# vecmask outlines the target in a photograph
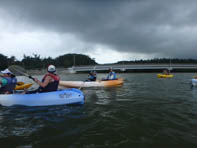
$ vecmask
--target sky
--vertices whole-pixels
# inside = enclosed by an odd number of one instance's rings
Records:
[[[95,61],[101,64],[106,63],[111,63],[123,60],[133,60],[159,58],[196,58],[197,36],[197,0],[0,0],[0,53],[9,57],[14,56],[20,61],[24,55],[31,56],[37,54],[44,58],[49,56],[53,58],[69,53],[85,54],[95,59]]]

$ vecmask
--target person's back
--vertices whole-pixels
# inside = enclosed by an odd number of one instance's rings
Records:
[[[39,88],[39,92],[47,92],[56,91],[58,89],[59,81],[59,76],[55,74],[47,73],[49,74],[47,74],[43,77],[42,81],[44,84],[45,79],[49,78],[47,79],[49,79],[49,83],[44,87],[40,86]]]
[[[169,74],[167,70],[164,70],[163,73],[164,75],[168,75]]]
[[[40,81],[36,78],[33,78],[35,82],[39,85],[39,88],[33,91],[25,91],[26,94],[41,93],[46,92],[57,91],[60,79],[60,78],[56,73],[55,75],[56,70],[54,65],[49,65],[47,69],[48,73],[43,77],[42,81]],[[23,93],[24,95],[24,92]]]
[[[112,72],[112,68],[109,69],[110,71],[107,77],[107,80],[116,80],[117,79],[116,74],[113,70]]]
[[[60,78],[56,73],[55,75],[56,70],[54,65],[49,65],[48,69],[48,73],[44,76],[41,82],[39,80],[35,79],[35,82],[39,84],[40,86],[38,90],[38,92],[47,92],[56,91],[58,88]]]
[[[93,72],[91,71],[88,76],[88,81],[96,81],[97,76],[96,78],[96,72],[95,71]]]
[[[7,69],[5,69],[5,70],[0,72],[3,74],[2,78],[0,82],[1,86],[0,91],[1,94],[9,94],[13,93],[14,90],[16,86],[17,80],[14,74],[12,73]]]

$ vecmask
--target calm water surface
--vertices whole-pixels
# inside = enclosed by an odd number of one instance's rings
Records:
[[[118,74],[118,76],[125,79],[124,85],[120,87],[108,88],[90,88],[82,89],[86,97],[85,104],[81,106],[75,105],[67,105],[44,107],[30,107],[20,106],[6,107],[0,106],[0,148],[14,147],[21,148],[43,147],[70,148],[102,148],[106,147],[111,148],[128,148],[132,147],[136,148],[155,147],[159,148],[163,147],[167,148],[172,147],[197,147],[197,88],[190,89],[190,79],[195,75],[192,73],[176,73],[173,79],[157,79],[156,73],[146,74],[128,73],[130,74]],[[62,73],[61,78],[64,80],[84,80],[87,76],[86,74],[64,75]],[[99,78],[103,78],[107,74],[99,74]],[[20,77],[19,80],[30,80]]]

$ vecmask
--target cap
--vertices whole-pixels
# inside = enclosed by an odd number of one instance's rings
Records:
[[[14,74],[8,69],[4,69],[6,70],[1,71],[1,73],[6,74]]]
[[[50,72],[55,72],[56,70],[55,66],[53,65],[49,65],[47,69],[49,73]]]

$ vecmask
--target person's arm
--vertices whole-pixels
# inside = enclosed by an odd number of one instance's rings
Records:
[[[51,79],[51,77],[49,76],[47,76],[44,81],[44,82],[39,81],[36,77],[35,80],[35,82],[39,85],[44,88],[48,85]]]

